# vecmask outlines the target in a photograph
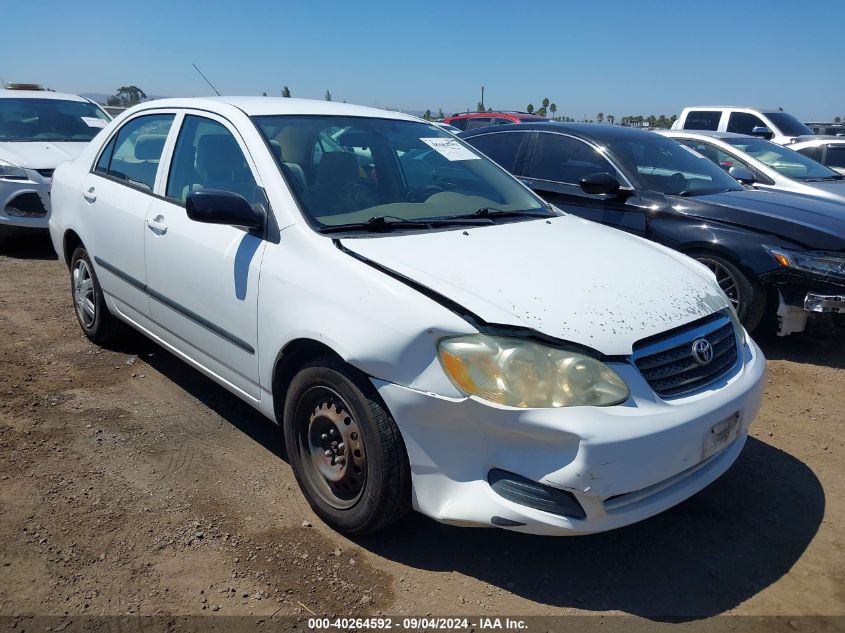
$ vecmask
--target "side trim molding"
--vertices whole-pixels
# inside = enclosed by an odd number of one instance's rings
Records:
[[[190,320],[210,331],[250,354],[255,355],[255,349],[247,342],[217,325],[207,319],[150,287],[100,258],[95,256],[94,261],[100,266],[134,287],[145,293],[151,298],[174,310]]]

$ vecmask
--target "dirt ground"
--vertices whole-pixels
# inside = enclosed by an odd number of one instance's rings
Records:
[[[450,528],[414,514],[386,532],[352,541],[327,529],[309,510],[280,451],[281,435],[273,424],[159,347],[138,335],[107,351],[85,340],[72,313],[67,272],[44,240],[34,238],[0,259],[0,615],[233,614],[443,614],[632,614],[650,620],[691,620],[723,614],[845,616],[845,476],[845,335],[764,341],[769,371],[764,406],[737,465],[713,485],[676,508],[639,525],[587,538],[540,538],[494,530]]]

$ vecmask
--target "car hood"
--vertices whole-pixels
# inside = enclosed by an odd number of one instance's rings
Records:
[[[75,159],[87,146],[89,142],[54,142],[33,141],[29,142],[0,142],[0,160],[4,160],[21,167],[33,169],[53,169],[64,162]]]
[[[587,346],[607,355],[630,355],[634,342],[704,317],[730,305],[711,274],[700,264],[678,253],[635,236],[568,215],[549,219],[420,234],[412,233],[382,237],[342,239],[343,247],[406,277],[464,307],[487,323],[529,328],[551,337]]]
[[[793,193],[753,190],[743,190],[689,197],[669,197],[675,212],[747,227],[757,232],[776,235],[790,241],[799,243],[810,249],[839,251],[845,249],[845,204],[827,199]]]

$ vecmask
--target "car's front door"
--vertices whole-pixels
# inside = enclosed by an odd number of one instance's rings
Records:
[[[152,318],[162,330],[162,337],[193,360],[251,398],[259,398],[257,322],[258,279],[265,243],[262,236],[240,227],[196,222],[187,217],[185,205],[189,193],[201,190],[219,190],[237,193],[254,205],[260,205],[266,211],[266,199],[256,175],[255,167],[243,141],[229,121],[213,115],[188,112],[184,116],[169,161],[165,164],[166,180],[161,183],[162,194],[149,207],[146,220],[146,266]]]
[[[624,177],[597,148],[580,139],[564,134],[553,132],[538,132],[522,180],[542,197],[563,210],[585,218],[640,235],[646,235],[646,215],[636,204],[636,197],[626,196],[595,195],[584,192],[579,183],[582,178],[593,174],[605,172],[611,174],[622,184],[627,184]]]
[[[165,141],[174,119],[174,113],[152,113],[131,118],[117,130],[98,156],[91,172],[84,178],[82,196],[88,222],[84,238],[86,247],[93,258],[96,272],[104,293],[112,300],[114,308],[133,321],[148,317],[150,312],[149,302],[145,291],[146,277],[144,257],[144,226],[147,210],[152,200],[160,161]]]

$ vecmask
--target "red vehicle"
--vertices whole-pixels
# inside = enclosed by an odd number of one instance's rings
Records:
[[[550,120],[548,118],[523,112],[509,111],[504,111],[500,112],[475,112],[457,113],[444,118],[443,122],[464,131],[497,124],[507,124],[525,122],[538,122]]]

